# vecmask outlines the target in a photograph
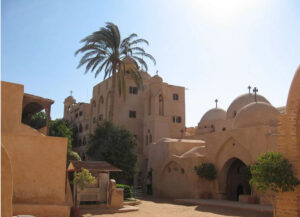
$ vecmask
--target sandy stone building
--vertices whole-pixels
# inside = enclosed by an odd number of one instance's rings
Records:
[[[6,82],[1,82],[1,157],[1,201],[2,203],[1,216],[8,217],[23,214],[45,217],[50,217],[54,216],[61,217],[68,217],[70,214],[70,208],[72,205],[72,199],[70,187],[66,175],[67,138],[47,136],[49,131],[50,113],[51,104],[55,101],[44,98],[24,93],[24,85]],[[45,109],[47,114],[47,126],[39,130],[35,130],[26,124],[32,115],[42,110]]]
[[[278,140],[278,151],[280,152],[292,163],[296,177],[300,180],[300,66],[299,66],[293,79],[289,92],[286,108],[286,113],[279,115]],[[298,186],[294,192],[281,193],[277,197],[277,201],[276,205],[275,212],[276,217],[300,217],[300,186]]]
[[[164,137],[180,138],[183,136],[185,125],[185,88],[168,84],[164,82],[160,76],[156,75],[152,77],[145,71],[141,71],[144,87],[144,91],[137,88],[133,79],[129,74],[126,74],[126,100],[115,91],[114,113],[113,122],[131,131],[141,145],[137,151],[142,163],[141,167],[146,167],[147,158],[144,154],[143,149],[150,143],[155,142]],[[110,77],[93,87],[93,95],[90,104],[82,103],[77,103],[71,95],[65,99],[64,118],[69,121],[73,121],[79,130],[82,125],[82,131],[80,134],[80,146],[73,149],[79,153],[81,157],[85,156],[86,146],[87,135],[95,130],[98,121],[108,119],[112,91],[112,80]],[[127,66],[135,67],[134,63],[128,59]]]
[[[234,200],[246,200],[251,192],[251,188],[247,180],[242,176],[241,172],[242,168],[255,162],[258,156],[268,151],[272,151],[277,150],[278,142],[278,116],[285,111],[285,107],[276,108],[264,97],[255,93],[253,94],[249,92],[233,100],[227,110],[216,107],[206,112],[202,117],[197,127],[193,129],[189,128],[183,140],[179,139],[172,139],[164,138],[150,145],[145,149],[149,162],[147,170],[152,172],[152,181],[154,194],[161,197],[184,198],[199,198],[205,192],[211,193],[214,198]],[[218,172],[217,180],[210,182],[199,178],[193,168],[202,162],[209,162],[214,164]],[[253,193],[260,198],[260,203],[265,204],[270,204],[272,194],[268,193],[263,195],[257,192]]]

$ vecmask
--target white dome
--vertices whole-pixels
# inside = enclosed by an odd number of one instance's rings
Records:
[[[261,102],[255,102],[247,105],[240,110],[237,114],[234,120],[233,124],[233,128],[239,128],[252,127],[262,125],[276,125],[277,123],[279,112],[276,108],[271,105],[267,103]]]
[[[238,97],[234,100],[233,101],[230,105],[227,110],[227,119],[230,119],[234,118],[239,111],[240,110],[245,106],[256,101],[255,100],[254,94],[250,93],[251,94],[247,93],[249,94],[244,94]],[[263,102],[269,104],[270,104],[268,100],[264,97],[262,96],[257,94],[256,99],[257,97],[257,102]]]
[[[205,121],[205,122],[209,121],[222,120],[226,120],[226,111],[222,109],[218,108],[213,108],[215,109],[212,109],[206,112],[202,117],[200,121],[200,123]]]

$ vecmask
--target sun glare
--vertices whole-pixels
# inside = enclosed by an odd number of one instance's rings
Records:
[[[237,20],[240,15],[242,15],[251,9],[258,6],[259,4],[263,2],[263,0],[193,0],[194,9],[198,11],[200,16],[204,16],[203,17],[212,21],[218,24],[225,25],[230,24]]]

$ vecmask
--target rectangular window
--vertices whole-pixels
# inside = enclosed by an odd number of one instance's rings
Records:
[[[129,117],[132,118],[136,118],[136,111],[129,111]]]
[[[177,123],[181,123],[181,117],[179,116],[177,116],[176,121]]]
[[[173,116],[172,119],[173,123],[181,123],[182,121],[182,120],[181,116]]]
[[[138,94],[138,88],[136,87],[129,87],[129,93],[132,94]]]
[[[178,101],[179,99],[179,95],[175,93],[173,95],[173,99],[174,101]]]
[[[172,117],[173,123],[176,123],[176,116],[174,116]]]
[[[79,116],[82,116],[83,112],[81,110],[79,113]]]

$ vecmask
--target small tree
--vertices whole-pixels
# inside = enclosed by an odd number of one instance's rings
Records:
[[[120,173],[112,173],[111,176],[119,182],[131,183],[136,172],[137,157],[136,148],[138,144],[136,139],[131,132],[127,130],[108,121],[103,121],[99,123],[99,124],[93,134],[90,136],[87,154],[91,159],[95,161],[106,161],[111,164],[119,168],[124,172]]]
[[[197,173],[198,176],[207,180],[211,181],[215,180],[217,175],[217,171],[215,167],[212,163],[200,163],[199,166],[196,166],[195,169]]]
[[[72,151],[72,131],[67,123],[68,122],[62,119],[57,119],[55,120],[51,120],[50,125],[50,136],[65,137],[69,138],[68,139],[67,154],[67,165],[72,160],[76,160],[80,161],[81,159],[77,152]]]
[[[258,157],[257,163],[251,165],[250,168],[252,176],[251,181],[250,179],[250,184],[255,186],[259,190],[263,192],[270,190],[276,193],[280,192],[284,192],[293,191],[296,186],[300,184],[300,181],[295,177],[293,173],[292,166],[286,158],[285,160],[280,153],[274,152],[268,152]],[[276,205],[274,200],[272,200],[273,207]],[[274,215],[275,217],[275,212]]]
[[[74,175],[73,184],[74,182],[74,191],[76,188],[75,186],[77,186],[79,187],[81,191],[85,189],[87,185],[92,184],[96,181],[95,177],[86,169],[82,167],[80,172],[75,172]],[[79,207],[80,199],[81,198],[77,198],[77,194],[76,192],[76,197],[74,193],[74,204],[78,207]]]
[[[268,189],[276,193],[281,192],[294,191],[294,187],[300,184],[300,181],[295,177],[293,173],[292,166],[286,158],[285,160],[280,153],[274,152],[267,152],[259,157],[256,164],[251,165],[250,168],[252,176],[250,183],[251,185],[255,185],[257,189],[263,191],[261,192],[266,192]]]

